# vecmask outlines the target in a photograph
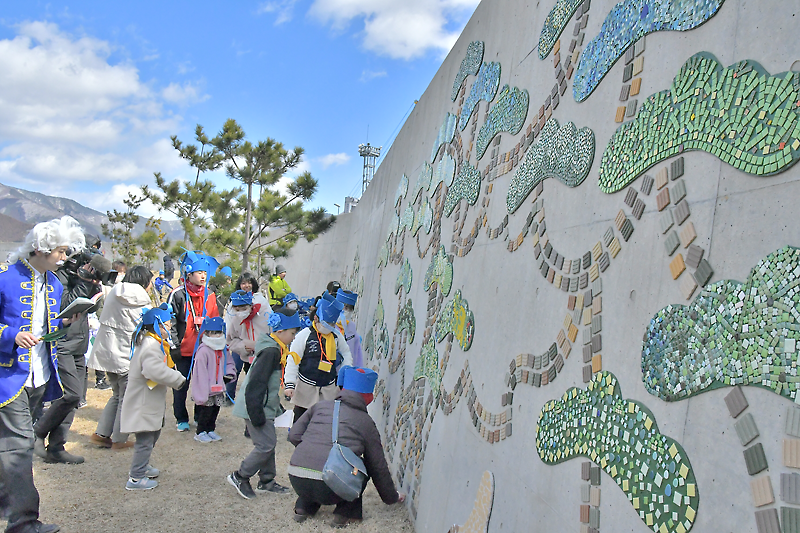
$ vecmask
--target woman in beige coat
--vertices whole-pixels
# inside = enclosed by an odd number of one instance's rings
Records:
[[[154,478],[159,475],[158,469],[152,467],[149,462],[152,451],[160,435],[166,408],[166,396],[167,386],[177,390],[186,385],[186,378],[177,370],[170,356],[168,336],[172,311],[170,305],[165,303],[143,315],[141,324],[134,337],[134,352],[129,369],[127,390],[123,400],[120,429],[124,432],[137,434],[129,480],[126,485],[126,490],[145,490],[154,488],[159,484]]]
[[[152,281],[152,273],[145,266],[136,266],[128,270],[123,281],[115,285],[105,299],[100,319],[100,326],[93,345],[88,366],[96,370],[105,371],[112,390],[112,395],[108,401],[97,424],[96,432],[90,438],[91,442],[105,448],[120,449],[134,445],[127,442],[128,435],[120,432],[120,416],[128,379],[131,353],[131,340],[141,318],[143,307],[152,305],[148,291]]]

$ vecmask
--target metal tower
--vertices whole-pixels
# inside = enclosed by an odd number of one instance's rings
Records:
[[[381,147],[376,147],[372,146],[368,143],[359,145],[359,155],[362,156],[364,161],[362,175],[362,196],[374,175],[376,159],[380,156]]]

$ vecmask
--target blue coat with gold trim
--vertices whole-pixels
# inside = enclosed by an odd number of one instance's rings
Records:
[[[35,271],[25,262],[21,260],[12,265],[0,265],[0,407],[7,405],[19,396],[30,373],[30,361],[32,349],[24,349],[16,345],[15,338],[20,331],[31,331],[32,325]],[[62,284],[52,272],[46,272],[47,285],[46,289],[48,312],[47,332],[55,331],[61,325],[61,320],[56,318],[59,312],[63,288]],[[63,392],[57,372],[57,362],[54,345],[50,345],[51,376],[47,386],[43,401],[51,401],[62,396]]]

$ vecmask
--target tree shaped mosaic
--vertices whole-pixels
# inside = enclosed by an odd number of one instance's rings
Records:
[[[451,95],[451,100],[455,102],[459,91],[464,81],[468,75],[477,75],[483,60],[484,50],[484,42],[480,41],[473,41],[468,45],[466,54],[461,64],[453,84]]]
[[[555,5],[546,18],[541,31],[538,47],[539,59],[545,59],[552,50],[556,42],[573,15],[578,8],[585,0],[557,0]]]
[[[416,323],[412,300],[409,298],[400,310],[398,314],[396,330],[396,334],[402,331],[407,331],[407,343],[413,343],[415,337],[416,327]]]
[[[476,203],[480,193],[480,188],[482,177],[479,170],[471,165],[466,161],[463,161],[458,173],[449,189],[445,200],[444,211],[445,216],[450,216],[459,201],[466,200],[468,204],[473,205]]]
[[[399,292],[401,288],[408,294],[410,290],[413,278],[413,272],[409,261],[406,257],[402,264],[395,283],[395,295]]]
[[[436,340],[440,343],[448,334],[452,333],[463,351],[469,350],[473,341],[475,329],[475,322],[474,315],[469,309],[469,305],[466,299],[463,298],[461,291],[457,289],[454,294],[453,299],[445,304],[440,315],[435,324]]]
[[[482,159],[492,139],[501,132],[508,132],[515,136],[521,129],[527,116],[529,104],[529,95],[527,90],[521,90],[516,87],[511,88],[506,84],[501,91],[494,106],[488,112],[485,123],[480,127],[476,143],[476,156],[478,160]]]
[[[426,292],[430,290],[432,284],[437,283],[442,294],[445,296],[449,295],[452,286],[453,274],[453,267],[452,262],[446,253],[444,246],[440,246],[437,252],[432,258],[431,262],[426,272],[424,280],[424,288]]]
[[[420,353],[415,362],[413,378],[416,380],[424,377],[430,386],[432,393],[438,397],[440,387],[441,379],[439,364],[439,355],[432,337],[422,348]]]
[[[433,146],[431,153],[430,162],[434,161],[439,150],[444,145],[450,143],[453,139],[458,121],[458,117],[448,112],[445,119],[441,126],[438,134]]]
[[[466,127],[479,101],[483,100],[487,102],[493,101],[499,88],[501,69],[500,63],[494,62],[489,63],[483,63],[464,103],[462,109],[459,119],[460,129],[463,131]]]

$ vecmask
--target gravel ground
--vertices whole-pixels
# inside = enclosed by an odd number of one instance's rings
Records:
[[[90,388],[87,395],[88,405],[77,412],[66,451],[84,456],[87,460],[81,465],[46,464],[36,457],[34,461],[35,482],[41,497],[41,521],[60,524],[63,532],[117,532],[121,531],[172,532],[217,531],[330,531],[333,506],[323,507],[315,517],[301,524],[293,522],[294,492],[286,495],[259,494],[255,500],[244,500],[225,480],[226,475],[235,469],[252,448],[251,441],[243,436],[244,421],[233,416],[230,408],[222,408],[216,430],[223,438],[221,442],[202,444],[193,440],[194,432],[177,433],[170,404],[167,408],[166,425],[152,455],[151,463],[161,470],[158,487],[151,491],[133,492],[124,489],[132,455],[132,448],[116,451],[96,447],[87,440],[95,429],[98,418],[111,392]],[[383,504],[371,483],[364,496],[364,522],[346,529],[360,532],[415,531],[404,506]],[[279,428],[277,448],[278,483],[290,487],[286,470],[294,447],[287,441],[287,430]]]

